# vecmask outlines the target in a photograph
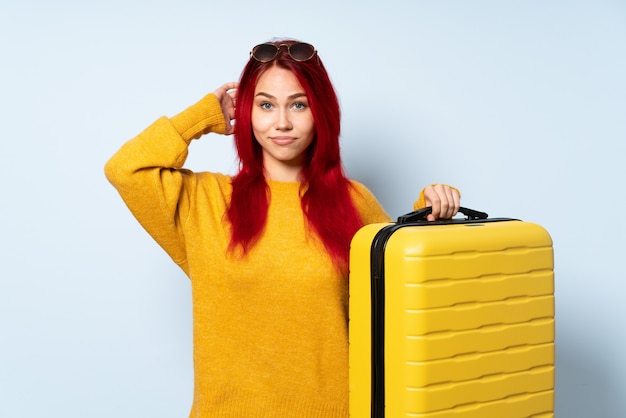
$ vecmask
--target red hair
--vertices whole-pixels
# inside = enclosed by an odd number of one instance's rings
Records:
[[[347,269],[350,240],[363,223],[350,196],[351,185],[345,175],[341,161],[339,141],[340,129],[340,109],[338,99],[329,76],[317,54],[308,61],[295,61],[287,54],[287,48],[280,48],[279,54],[273,61],[262,63],[250,58],[240,77],[235,118],[235,143],[239,159],[239,171],[232,180],[233,188],[231,202],[227,211],[227,218],[231,225],[231,236],[230,249],[241,248],[245,255],[261,236],[266,222],[269,202],[269,188],[265,180],[261,147],[254,137],[252,129],[251,114],[256,85],[260,76],[274,65],[287,69],[295,75],[305,91],[314,121],[316,135],[308,150],[302,170],[301,206],[308,224],[321,240],[334,264],[343,271]],[[291,44],[297,41],[287,40],[275,44]]]

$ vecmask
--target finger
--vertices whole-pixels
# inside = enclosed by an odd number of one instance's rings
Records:
[[[227,131],[231,132],[234,130],[235,112],[234,107],[230,112],[229,117],[227,121]]]
[[[230,135],[234,134],[234,121],[233,123],[234,118],[226,123],[226,130],[224,134],[226,135]]]
[[[454,217],[457,213],[459,209],[460,205],[460,196],[457,190],[449,186],[443,186],[442,191],[444,194],[443,200],[445,201],[445,204],[442,204],[442,212],[441,217],[450,218]]]
[[[229,96],[233,101],[236,100],[238,94],[238,90],[236,89],[229,89],[227,93]]]
[[[436,185],[435,189],[441,198],[441,209],[439,215],[440,218],[444,218],[449,219],[454,217],[458,213],[460,206],[460,194],[456,189],[446,185]]]
[[[237,88],[239,83],[235,82],[229,82],[227,83],[226,83],[214,90],[213,94],[214,93],[220,101],[232,90],[238,89]]]
[[[450,217],[451,205],[451,195],[448,194],[449,191],[447,186],[439,184],[434,187],[434,188],[439,198],[440,202],[439,211],[436,218],[442,218],[446,219]]]
[[[448,186],[444,186],[443,189],[445,196],[446,203],[445,208],[445,214],[442,214],[442,217],[445,217],[447,219],[451,218],[455,215],[457,211],[455,207],[454,194],[452,189]]]
[[[238,82],[228,82],[223,85],[222,88],[226,91],[234,90],[238,88]]]
[[[426,204],[431,207],[431,215],[433,221],[438,218],[440,214],[441,206],[441,200],[434,186],[429,186],[425,188],[424,192]]]
[[[454,189],[452,189],[453,200],[454,204],[454,213],[452,216],[456,215],[458,212],[460,208],[460,195],[458,191]]]
[[[438,219],[440,218],[447,219],[452,217],[454,208],[453,207],[453,200],[448,186],[438,184],[434,186],[435,193],[436,192],[439,199],[439,209],[436,215]]]

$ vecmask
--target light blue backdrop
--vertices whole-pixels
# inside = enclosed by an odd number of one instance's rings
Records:
[[[443,181],[461,188],[465,206],[539,223],[551,232],[555,246],[557,311],[557,417],[562,418],[617,418],[626,416],[626,334],[621,320],[626,317],[624,259],[625,218],[624,159],[626,152],[626,2],[617,0],[338,1],[294,2],[222,1],[24,1],[0,5],[0,158],[0,257],[0,417],[185,417],[188,413],[192,392],[190,289],[187,279],[139,227],[102,174],[105,160],[124,142],[161,115],[173,115],[226,81],[236,80],[252,45],[276,36],[296,37],[316,44],[333,78],[342,101],[344,160],[350,175],[368,184],[393,217],[407,211],[423,184]],[[215,135],[192,145],[189,168],[231,172],[236,167],[230,140]]]

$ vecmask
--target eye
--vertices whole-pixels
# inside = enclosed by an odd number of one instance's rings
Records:
[[[292,106],[295,110],[303,110],[307,108],[307,104],[306,104],[302,102],[294,102]]]
[[[272,105],[271,103],[267,102],[263,102],[259,104],[260,108],[264,110],[271,110],[273,106]]]

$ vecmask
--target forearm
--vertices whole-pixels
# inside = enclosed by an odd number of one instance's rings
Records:
[[[222,134],[226,132],[226,125],[220,104],[215,95],[211,93],[206,96],[196,103],[170,119],[173,126],[180,135],[183,140],[188,143],[193,139],[197,139],[201,136],[210,132]]]
[[[209,94],[198,102],[171,118],[161,117],[137,136],[126,143],[120,149],[105,165],[105,172],[107,177],[116,188],[141,170],[157,168],[181,168],[187,156],[187,149],[190,141],[210,132],[221,133],[225,132],[225,122],[219,103],[213,94]]]
[[[186,159],[189,142],[205,133],[224,131],[225,125],[220,106],[214,96],[209,95],[172,118],[161,117],[137,136],[126,143],[119,150],[105,165],[105,173],[107,178],[118,191],[126,204],[140,223],[183,269],[186,260],[182,225],[189,208],[189,196],[193,194],[196,179],[194,173],[181,169]]]

